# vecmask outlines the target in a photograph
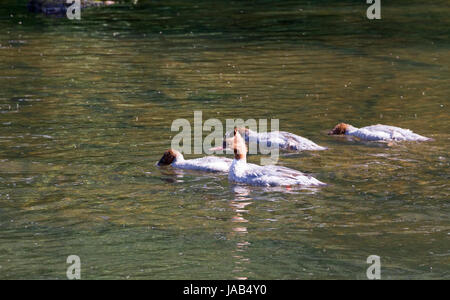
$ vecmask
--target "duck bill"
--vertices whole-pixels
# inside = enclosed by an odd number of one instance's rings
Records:
[[[164,166],[165,164],[165,157],[163,156],[157,163],[156,165],[159,166]]]

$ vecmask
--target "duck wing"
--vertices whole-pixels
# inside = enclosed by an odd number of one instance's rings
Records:
[[[386,125],[378,124],[376,125],[368,126],[360,129],[364,129],[367,130],[371,132],[377,132],[383,136],[388,135],[390,139],[400,141],[408,140],[413,141],[429,140],[427,138],[419,135],[415,133],[409,129],[400,128],[400,127]]]
[[[295,179],[302,176],[308,176],[303,173],[299,171],[285,167],[281,166],[273,165],[269,165],[261,166],[253,164],[248,164],[248,167],[246,171],[246,176],[253,178],[267,176],[272,176],[286,178]]]
[[[283,137],[283,139],[286,143],[286,148],[289,150],[297,151],[302,150],[325,150],[326,148],[318,145],[312,141],[306,138],[297,135],[292,133],[282,131],[278,134]]]
[[[244,176],[246,182],[254,185],[269,186],[288,186],[293,185],[316,186],[325,185],[325,184],[311,176],[295,170],[285,167],[273,165],[260,166],[252,164],[248,164]]]

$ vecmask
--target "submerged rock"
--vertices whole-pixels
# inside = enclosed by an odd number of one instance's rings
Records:
[[[65,15],[68,7],[72,4],[66,4],[67,0],[30,0],[28,4],[28,9],[33,12],[42,13],[46,15]],[[81,0],[81,9],[89,7],[95,7],[111,5],[115,3],[114,1],[85,0]]]

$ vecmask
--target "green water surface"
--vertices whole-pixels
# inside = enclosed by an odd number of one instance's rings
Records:
[[[382,1],[382,20],[367,20],[365,1],[139,1],[138,5],[125,4],[83,11],[79,21],[27,13],[25,1],[6,0],[0,6],[0,279],[65,279],[68,255],[79,255],[84,279],[366,279],[367,256],[380,255],[382,279],[450,279],[449,131],[450,57],[450,8],[447,1]],[[169,130],[174,119],[185,118],[192,122],[195,110],[203,111],[203,119],[280,119],[280,128],[311,139],[330,150],[283,155],[278,164],[313,174],[329,186],[313,190],[268,189],[232,185],[224,175],[172,170],[154,166],[176,133]],[[380,123],[404,127],[435,140],[431,142],[390,145],[358,142],[325,134],[342,120],[358,127]],[[259,163],[259,156],[252,155],[248,161]]]

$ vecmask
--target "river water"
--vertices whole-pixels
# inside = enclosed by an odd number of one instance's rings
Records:
[[[366,279],[367,256],[380,255],[382,279],[450,279],[449,122],[450,9],[446,1],[410,1],[382,2],[382,20],[367,20],[365,1],[212,1],[151,1],[83,11],[79,22],[28,13],[24,1],[7,0],[0,8],[0,279],[65,279],[68,255],[80,256],[82,279]],[[278,164],[312,174],[329,185],[319,189],[268,189],[230,184],[224,175],[182,171],[154,166],[173,138],[171,122],[182,117],[193,123],[194,111],[202,111],[204,119],[279,119],[280,129],[305,136],[330,150],[282,155]],[[409,128],[435,141],[391,145],[359,142],[325,134],[340,121],[359,127],[380,123]],[[261,157],[253,154],[248,160],[257,163]]]

